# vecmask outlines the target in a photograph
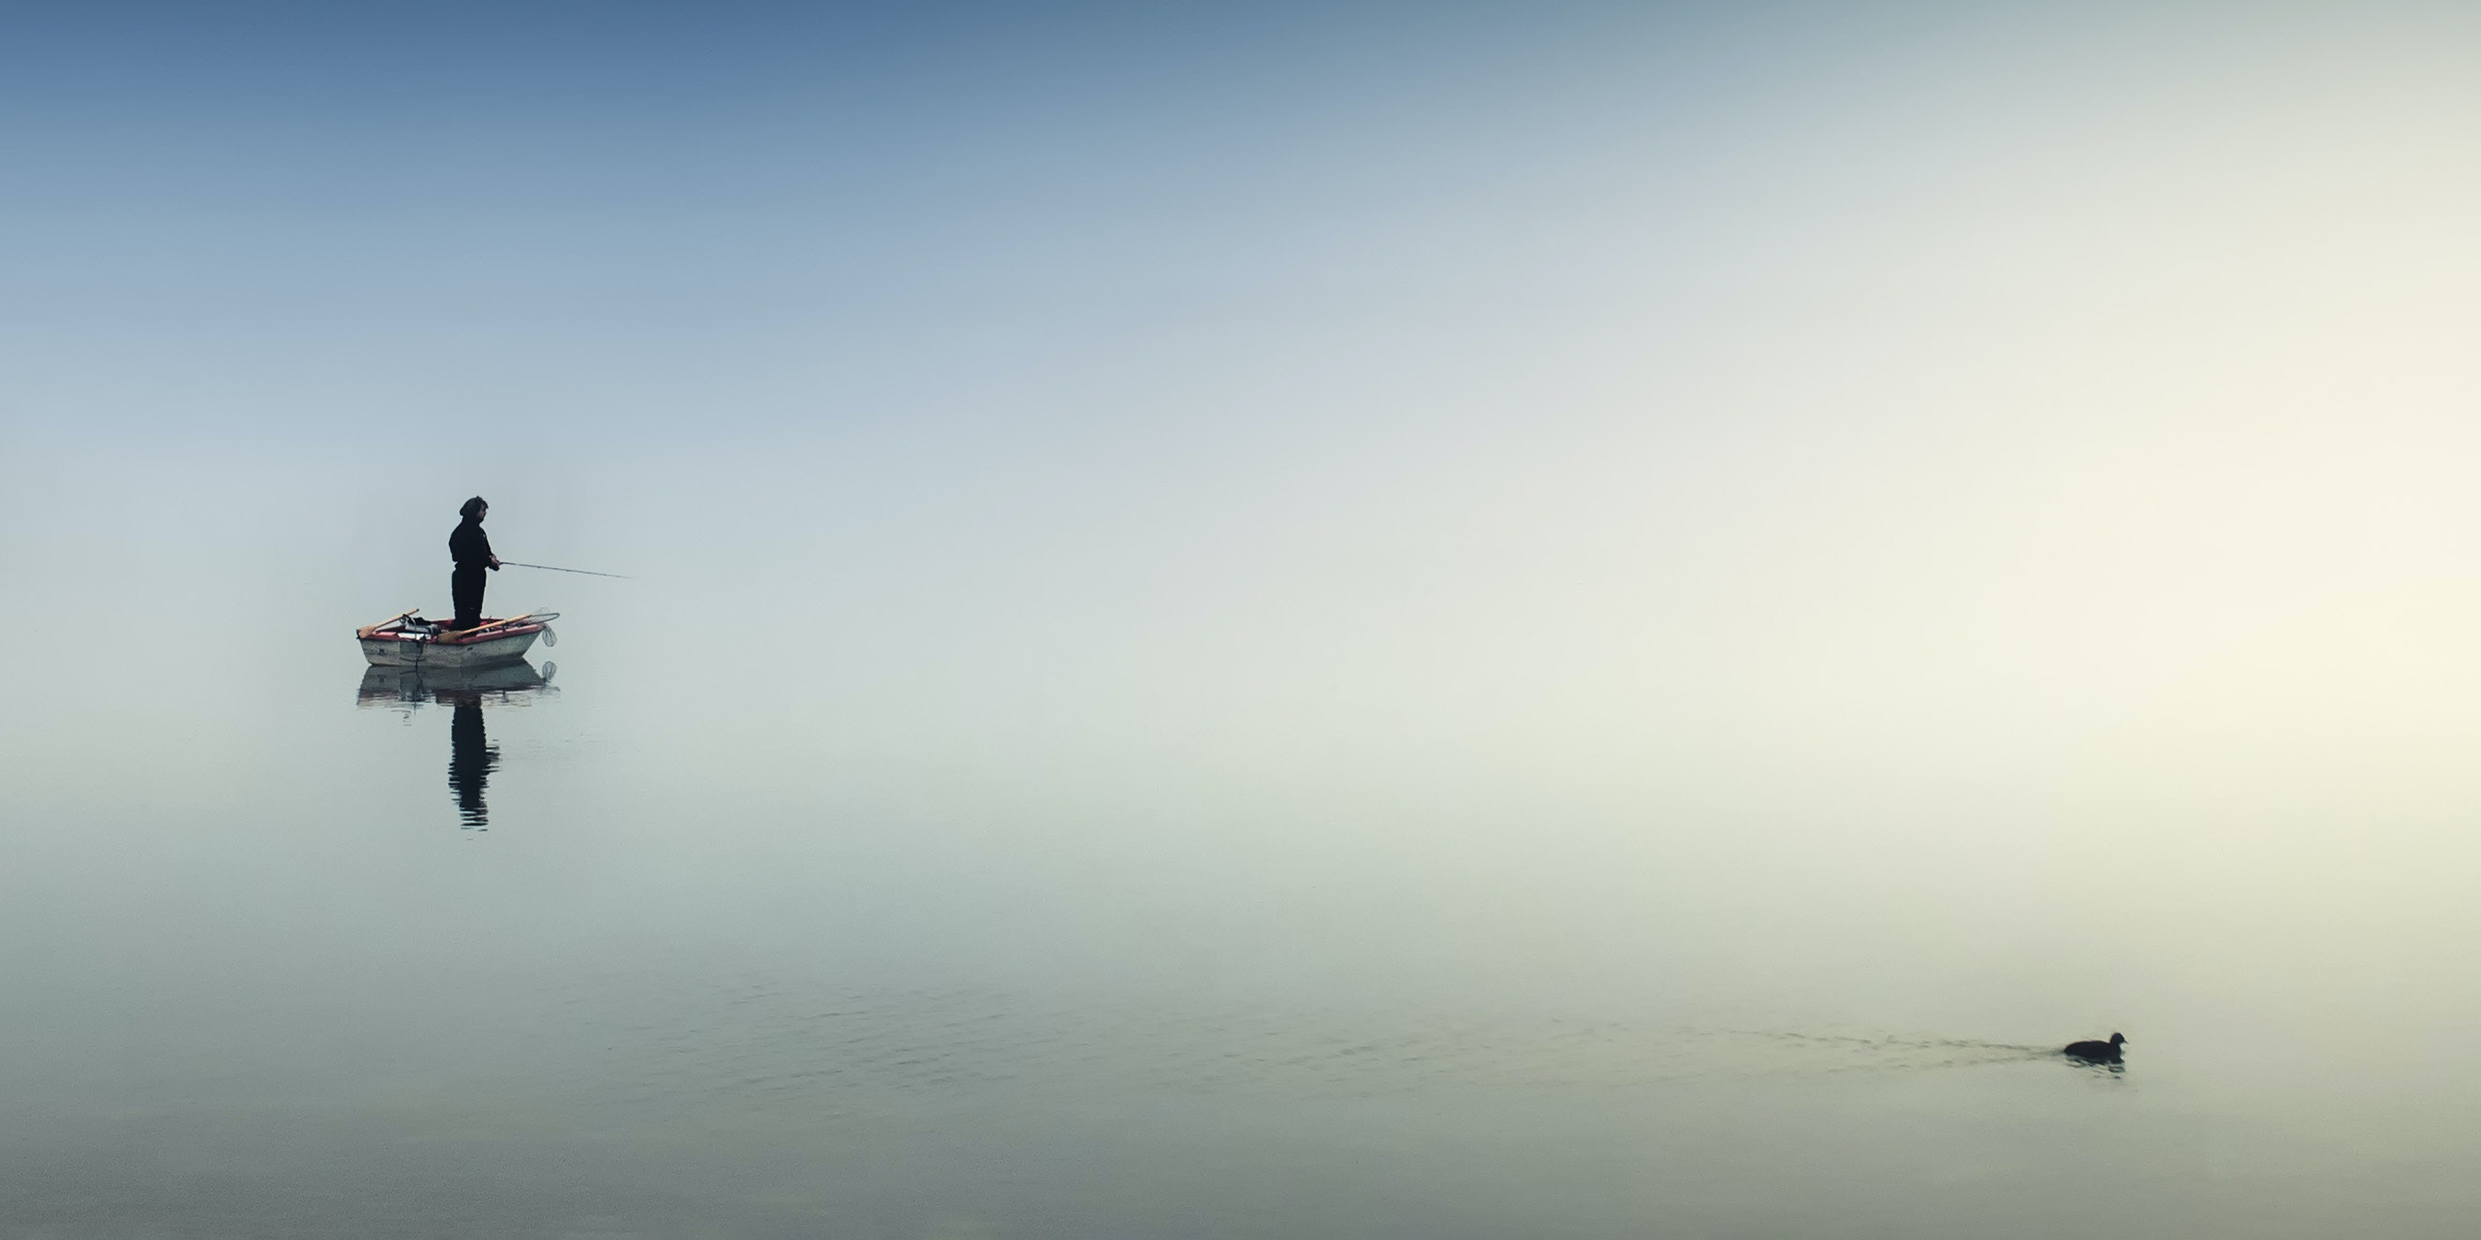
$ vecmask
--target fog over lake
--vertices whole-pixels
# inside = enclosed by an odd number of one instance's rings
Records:
[[[609,16],[580,60],[547,19],[386,26],[260,13],[225,29],[48,21],[0,62],[17,150],[0,202],[0,487],[20,512],[0,552],[16,647],[0,685],[0,1237],[2195,1237],[2464,1236],[2481,1208],[2481,906],[2471,898],[2481,713],[2481,377],[2474,374],[2475,22],[2452,9],[2069,6],[2052,17],[1886,5],[1689,9],[1022,16]],[[409,608],[448,614],[447,532],[476,493],[501,557],[629,576],[500,570],[486,613],[560,612],[525,663],[462,676],[368,668],[350,632]],[[2124,1064],[2079,1064],[2058,1048],[2118,1031]]]

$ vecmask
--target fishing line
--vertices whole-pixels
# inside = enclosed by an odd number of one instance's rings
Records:
[[[524,563],[502,560],[502,567],[525,567],[538,569],[633,580],[635,578],[624,575],[592,571]]]

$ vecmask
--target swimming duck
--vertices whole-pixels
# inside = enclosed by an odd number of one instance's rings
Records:
[[[2122,1060],[2122,1045],[2125,1041],[2124,1035],[2114,1032],[2108,1041],[2077,1041],[2066,1046],[2063,1051],[2068,1057],[2091,1062],[2105,1062],[2116,1063]]]

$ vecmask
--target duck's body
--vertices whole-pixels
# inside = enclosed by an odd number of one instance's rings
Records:
[[[2080,1041],[2069,1044],[2064,1048],[2064,1054],[2071,1058],[2094,1062],[2118,1063],[2122,1060],[2122,1046],[2125,1041],[2124,1035],[2114,1032],[2108,1041]]]

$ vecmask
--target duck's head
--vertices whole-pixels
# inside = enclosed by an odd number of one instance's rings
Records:
[[[2110,1044],[2115,1047],[2124,1044],[2126,1040],[2123,1034],[2114,1031],[2109,1040]]]

